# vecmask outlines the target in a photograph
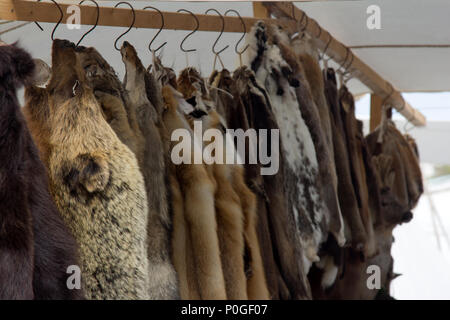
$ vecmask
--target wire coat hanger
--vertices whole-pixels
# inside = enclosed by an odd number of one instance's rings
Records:
[[[193,31],[188,34],[185,36],[180,44],[180,50],[186,53],[189,52],[193,52],[197,50],[195,49],[186,49],[183,47],[184,43],[187,39],[189,37],[196,32],[199,28],[199,21],[196,15],[190,11],[186,9],[180,9],[176,12],[186,12],[192,15],[195,20],[196,24],[196,26]]]
[[[120,50],[117,46],[117,43],[119,40],[121,38],[129,32],[133,27],[135,23],[136,18],[135,13],[135,11],[133,7],[130,3],[123,1],[121,1],[114,6],[114,8],[117,8],[119,5],[124,4],[128,5],[131,8],[133,17],[132,22],[129,28],[116,39],[114,43],[114,46],[117,51],[121,51]]]
[[[160,45],[157,49],[152,50],[151,47],[154,41],[162,31],[164,27],[165,24],[164,17],[163,13],[158,9],[154,7],[150,6],[147,6],[143,8],[143,10],[150,9],[152,9],[156,11],[160,14],[161,20],[161,26],[157,33],[155,35],[150,42],[148,47],[150,51],[150,52],[155,53],[158,51],[167,44],[167,41],[166,41]]]
[[[57,28],[63,19],[64,14],[61,8],[58,3],[54,0],[49,0],[51,1],[56,5],[60,13],[60,17],[57,23],[53,29],[52,31],[51,38],[52,42],[54,39],[54,35]],[[35,24],[39,27],[41,31],[45,31],[43,29],[37,21],[35,21]],[[37,2],[41,2],[41,0],[37,0]]]
[[[206,9],[205,14],[208,14],[208,12],[213,11],[218,14],[221,19],[222,23],[221,31],[220,31],[219,35],[215,41],[212,48],[212,52],[217,56],[229,47],[229,45],[226,45],[225,47],[218,51],[216,51],[216,46],[223,33],[224,33],[225,23],[224,17],[220,14],[220,12],[213,8],[211,8],[207,10]]]
[[[230,9],[225,12],[224,16],[227,16],[228,13],[231,12],[235,13],[239,18],[242,24],[243,28],[243,34],[236,44],[235,47],[235,51],[238,55],[240,60],[240,66],[242,66],[242,54],[246,51],[249,46],[249,44],[248,43],[242,51],[240,51],[238,50],[238,46],[239,44],[244,38],[247,32],[245,23],[243,19],[240,15],[239,12],[233,9]]]
[[[83,35],[77,43],[76,46],[78,47],[79,45],[86,36],[90,33],[97,27],[99,19],[100,14],[100,10],[98,5],[96,1],[94,0],[82,0],[79,4],[80,7],[85,1],[90,1],[94,3],[96,7],[97,12],[96,21],[93,27],[90,29],[84,34]]]

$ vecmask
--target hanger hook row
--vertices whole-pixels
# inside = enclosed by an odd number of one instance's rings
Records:
[[[180,50],[186,53],[187,52],[193,52],[197,50],[195,49],[185,49],[183,46],[184,43],[187,39],[189,37],[196,32],[199,28],[199,21],[196,15],[190,11],[186,9],[180,9],[176,12],[186,12],[192,15],[193,18],[195,19],[196,25],[193,31],[186,35],[180,44]]]
[[[114,8],[117,8],[119,5],[124,4],[128,6],[129,6],[132,11],[132,17],[133,15],[132,22],[129,28],[116,39],[114,43],[114,47],[117,51],[121,51],[119,47],[118,49],[117,42],[132,29],[135,23],[136,18],[135,13],[134,7],[128,2],[124,1],[121,1],[114,6]]]
[[[53,29],[51,35],[51,39],[53,42],[54,38],[54,35],[57,28],[63,19],[64,14],[59,4],[54,0],[49,0],[51,1],[56,5],[59,11],[60,15],[60,17],[57,23]],[[41,31],[44,31],[40,24],[36,21],[34,21],[37,26],[39,27]],[[41,2],[41,0],[37,0],[37,2]]]
[[[349,47],[346,47],[347,51],[346,49],[346,54],[343,62],[339,67],[336,72],[340,72],[341,68],[346,64],[350,50]]]
[[[156,11],[160,14],[161,20],[161,26],[158,31],[155,35],[150,42],[148,47],[150,51],[150,52],[154,52],[156,53],[158,51],[167,44],[167,41],[166,41],[160,45],[157,49],[152,50],[151,47],[154,41],[162,31],[164,27],[165,23],[164,16],[162,12],[158,9],[152,6],[147,6],[143,8],[143,10],[150,9],[152,9]]]
[[[216,51],[216,46],[223,33],[224,33],[225,23],[224,17],[220,14],[220,12],[213,8],[211,8],[207,10],[206,9],[205,14],[207,14],[211,11],[213,11],[218,14],[222,22],[222,26],[219,35],[215,41],[212,48],[212,52],[216,55],[218,55],[228,48],[229,46],[230,45],[226,45],[225,47],[218,51]]]
[[[325,55],[332,41],[332,37],[330,33],[328,33],[329,37],[329,38],[322,53],[320,57],[321,60],[324,60]]]
[[[97,14],[96,19],[94,26],[90,29],[84,34],[83,35],[77,43],[76,46],[78,47],[79,45],[86,36],[90,33],[97,27],[99,19],[100,13],[100,9],[97,2],[94,0],[81,0],[83,1],[79,2],[79,6],[80,6],[86,1],[90,1],[94,3],[96,7]]]
[[[389,83],[388,83],[390,87],[390,89],[391,89],[389,94],[384,98],[381,105],[383,106],[392,95],[394,91],[394,90],[393,86]]]
[[[239,13],[239,12],[233,9],[230,9],[225,12],[224,16],[227,16],[228,13],[231,12],[235,13],[239,18],[242,24],[243,28],[243,33],[241,37],[235,46],[235,52],[240,55],[244,53],[247,49],[249,46],[249,44],[248,43],[242,51],[238,51],[238,47],[239,43],[243,40],[247,32],[246,27],[246,25],[243,19]]]

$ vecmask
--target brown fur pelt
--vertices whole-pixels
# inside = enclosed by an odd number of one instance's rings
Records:
[[[254,300],[268,299],[269,295],[266,280],[257,233],[258,226],[257,202],[257,198],[256,194],[252,192],[245,182],[245,173],[244,168],[240,165],[233,165],[231,169],[231,181],[233,188],[240,199],[240,203],[244,217],[244,221],[245,261],[245,269],[247,277],[247,293],[249,299]],[[241,129],[245,130],[249,129],[244,109],[239,97],[236,92],[235,86],[235,82],[227,70],[223,70],[220,72],[214,72],[210,78],[210,84],[212,84],[211,95],[215,97],[215,102],[218,109],[222,110],[223,115],[226,115],[228,122],[234,124],[233,129]],[[245,126],[236,126],[239,116],[241,116]],[[215,116],[217,126],[220,123]]]
[[[366,244],[367,238],[360,214],[358,204],[355,193],[350,168],[350,163],[346,145],[345,134],[341,117],[340,107],[338,97],[338,91],[334,69],[328,69],[324,71],[325,87],[325,92],[330,109],[331,124],[333,133],[334,155],[338,181],[338,194],[345,225],[345,237],[355,251],[362,252]]]
[[[105,119],[116,133],[119,138],[136,156],[141,167],[143,166],[144,150],[143,150],[145,142],[139,127],[136,116],[135,105],[131,103],[128,94],[123,85],[118,78],[114,70],[95,48],[91,47],[87,48],[82,46],[74,47],[85,73],[87,83],[93,90],[97,99],[102,109],[102,113]]]
[[[227,295],[227,299],[238,300],[248,299],[246,282],[244,258],[244,218],[239,197],[233,188],[230,177],[233,171],[233,167],[231,165],[215,163],[204,165],[217,186],[214,195],[217,226],[217,231],[219,242],[222,265]],[[188,119],[192,130],[194,121],[202,123],[203,130],[212,129],[217,129],[223,133],[225,129],[225,125],[221,122],[218,114],[215,110],[215,104],[211,101],[205,85],[199,74],[192,67],[181,72],[177,81],[180,91],[188,101],[192,101],[193,107],[198,110],[190,113]],[[218,146],[225,157],[226,145]]]
[[[176,272],[171,262],[170,249],[171,218],[169,214],[166,184],[165,152],[159,130],[156,124],[160,122],[160,116],[155,108],[148,99],[147,93],[150,89],[146,83],[147,72],[139,58],[136,51],[132,45],[125,41],[121,49],[122,58],[126,68],[126,73],[124,83],[132,107],[130,112],[135,111],[134,117],[137,121],[145,142],[142,149],[144,154],[141,168],[146,186],[149,209],[148,228],[148,248],[150,284],[150,299],[178,299],[179,297]],[[153,95],[158,95],[162,101],[161,93],[153,89]]]
[[[259,169],[248,170],[248,183],[253,190],[266,199],[267,215],[265,220],[261,214],[265,211],[260,212],[258,232],[269,289],[273,299],[310,299],[309,283],[303,270],[302,248],[295,229],[294,217],[287,208],[288,203],[284,183],[283,161],[281,161],[278,173],[274,175],[259,176]],[[236,85],[236,91],[246,115],[249,128],[258,129],[279,129],[275,118],[270,100],[266,91],[258,82],[254,73],[248,67],[243,67],[236,70],[233,75]],[[283,155],[282,149],[280,150],[280,161]],[[265,233],[268,228],[270,239]],[[262,177],[262,184],[260,181],[258,177]],[[261,223],[267,221],[267,226]],[[272,259],[276,261],[272,265]],[[272,142],[268,141],[269,147]]]
[[[179,276],[181,299],[227,299],[220,254],[214,199],[215,189],[215,183],[210,178],[203,164],[182,164],[176,165],[169,161],[172,201],[172,208],[174,217],[172,242],[173,246],[173,259],[175,268]],[[182,95],[170,86],[165,86],[162,91],[165,107],[162,118],[166,132],[163,137],[169,140],[173,131],[177,129],[184,129],[190,131],[192,138],[193,134],[188,123],[178,109],[178,103],[176,95]],[[175,145],[174,141],[165,140],[169,154]]]
[[[354,98],[345,85],[342,85],[339,91],[340,103],[340,110],[344,128],[346,139],[355,194],[359,200],[359,206],[361,218],[365,229],[367,240],[364,250],[365,257],[373,257],[377,252],[377,247],[373,227],[373,216],[375,213],[370,211],[369,202],[369,196],[366,169],[363,156],[363,150],[364,138],[355,117],[355,111]]]
[[[249,161],[245,161],[245,181],[256,196],[256,208],[257,216],[256,235],[255,244],[257,240],[258,247],[265,249],[261,251],[262,262],[268,289],[272,299],[280,299],[280,294],[284,297],[288,297],[289,293],[280,274],[278,266],[276,265],[272,243],[267,209],[268,199],[264,191],[264,182],[263,178],[260,174],[260,164],[250,164]],[[226,118],[229,128],[246,130],[250,128],[249,120],[246,113],[249,109],[249,116],[254,115],[250,111],[251,106],[244,105],[242,98],[236,90],[236,79],[230,77],[229,71],[224,70],[220,72],[214,72],[210,78],[210,84],[220,89],[227,91],[233,95],[233,99],[223,91],[211,89],[212,91],[211,95],[217,99]],[[257,277],[251,277],[248,281],[248,286],[247,291],[250,300],[263,291],[255,292],[252,279],[257,279]],[[250,222],[247,225],[250,230],[252,221],[251,212],[247,215],[244,209],[244,214],[248,216],[245,220]],[[241,200],[244,208],[246,201]],[[246,154],[248,154],[248,146],[247,147]],[[284,289],[279,289],[280,285]],[[251,260],[256,263],[255,259]],[[236,74],[240,74],[238,70]],[[283,290],[282,295],[280,290]]]
[[[50,188],[56,203],[66,223],[79,244],[82,275],[82,283],[87,299],[149,299],[146,225],[147,221],[147,202],[144,183],[135,155],[119,139],[103,117],[100,106],[85,79],[85,73],[74,51],[74,45],[67,41],[55,40],[52,49],[52,77],[46,90],[49,111],[48,116],[41,125],[48,126],[50,132],[48,144],[52,146],[48,157],[50,184]],[[32,108],[46,108],[38,104]]]
[[[29,81],[34,69],[34,64],[29,54],[15,45],[0,45],[0,52],[0,156],[1,160],[0,173],[0,230],[0,300],[21,299],[79,299],[83,297],[82,291],[78,289],[71,290],[67,286],[67,268],[72,265],[78,265],[76,243],[63,221],[49,193],[46,170],[39,157],[38,151],[33,141],[18,103],[16,92],[18,88]]]

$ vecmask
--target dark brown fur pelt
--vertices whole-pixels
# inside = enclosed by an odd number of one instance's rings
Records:
[[[14,45],[10,46],[0,46],[0,133],[1,137],[0,150],[1,155],[0,180],[0,203],[2,207],[0,221],[0,299],[78,299],[83,297],[81,290],[70,290],[67,286],[67,268],[71,265],[78,265],[76,242],[64,224],[49,193],[46,171],[39,157],[38,151],[29,132],[17,101],[16,91],[32,74],[34,66],[30,56],[24,51]]]
[[[345,133],[342,122],[335,73],[333,69],[324,70],[325,86],[325,92],[330,110],[331,124],[333,133],[334,155],[336,168],[338,179],[338,194],[345,225],[345,236],[348,243],[350,243],[353,249],[360,252],[364,249],[367,240],[365,231],[359,211],[359,208],[354,189],[350,168],[350,164],[346,142]]]
[[[157,102],[159,107],[163,107],[162,95],[159,88],[148,87],[156,84],[148,81],[150,76],[147,72],[132,45],[125,41],[121,49],[122,56],[126,69],[124,85],[129,97],[129,101],[133,105],[132,109],[136,114],[132,116],[136,119],[145,141],[143,148],[144,156],[141,167],[146,186],[149,208],[148,235],[148,248],[150,283],[150,293],[152,299],[179,299],[177,275],[171,261],[170,237],[172,225],[168,207],[168,195],[166,187],[166,177],[165,152],[158,126],[161,116],[155,107],[149,100],[148,93],[155,95],[152,99]]]
[[[355,111],[354,98],[345,85],[342,85],[339,91],[340,103],[340,110],[344,128],[346,139],[355,194],[359,200],[359,206],[361,218],[365,229],[367,240],[366,246],[364,250],[365,257],[373,257],[377,252],[377,247],[373,227],[373,220],[372,213],[369,206],[369,197],[367,177],[362,148],[364,143],[364,138],[358,127],[358,123],[355,117]]]

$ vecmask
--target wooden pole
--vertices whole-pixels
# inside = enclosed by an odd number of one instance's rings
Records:
[[[60,14],[56,6],[51,2],[42,2],[18,0],[0,0],[0,20],[33,21],[55,23],[59,20]],[[129,27],[132,20],[132,12],[128,7],[122,6],[117,8],[111,7],[100,7],[100,13],[98,25],[102,26],[125,27]],[[168,12],[162,12],[164,16],[165,24],[164,28],[172,30],[193,30],[195,22],[192,16],[186,13]],[[161,19],[158,12],[151,10],[143,10],[135,9],[136,18],[134,27],[141,28],[149,28],[156,29],[161,26]],[[196,14],[199,21],[199,31],[213,31],[217,32],[221,30],[222,23],[221,18],[217,15]],[[81,8],[81,25],[94,25],[96,20],[97,12],[95,6],[82,4]],[[231,16],[224,16],[225,26],[224,32],[243,32],[243,28],[239,17]],[[247,30],[250,30],[254,23],[261,19],[244,17],[243,19]],[[64,24],[69,16],[66,9],[72,4],[68,3],[61,3],[60,6],[64,14],[63,19],[61,23]],[[294,21],[285,21],[280,23],[286,28],[291,29],[295,27]],[[264,19],[269,23],[274,22],[272,19]],[[140,2],[133,2],[132,4],[137,7]]]
[[[376,72],[356,56],[354,56],[350,49],[336,39],[332,37],[330,33],[320,27],[316,21],[308,17],[303,11],[299,9],[290,2],[264,2],[264,4],[275,17],[280,18],[288,18],[292,21],[292,11],[294,10],[296,20],[304,22],[297,28],[302,28],[310,36],[315,39],[319,50],[323,51],[327,45],[331,37],[331,41],[328,46],[326,54],[334,58],[332,59],[340,64],[346,63],[347,70],[369,88],[374,94],[386,99],[386,103],[394,108],[415,126],[423,126],[427,123],[424,115],[414,108],[407,102],[403,98],[399,92],[394,89],[390,83],[385,80]],[[349,61],[353,61],[349,67]]]
[[[383,99],[377,95],[373,94],[371,94],[370,113],[370,132],[374,131],[379,124],[381,123],[382,113],[382,101]]]

